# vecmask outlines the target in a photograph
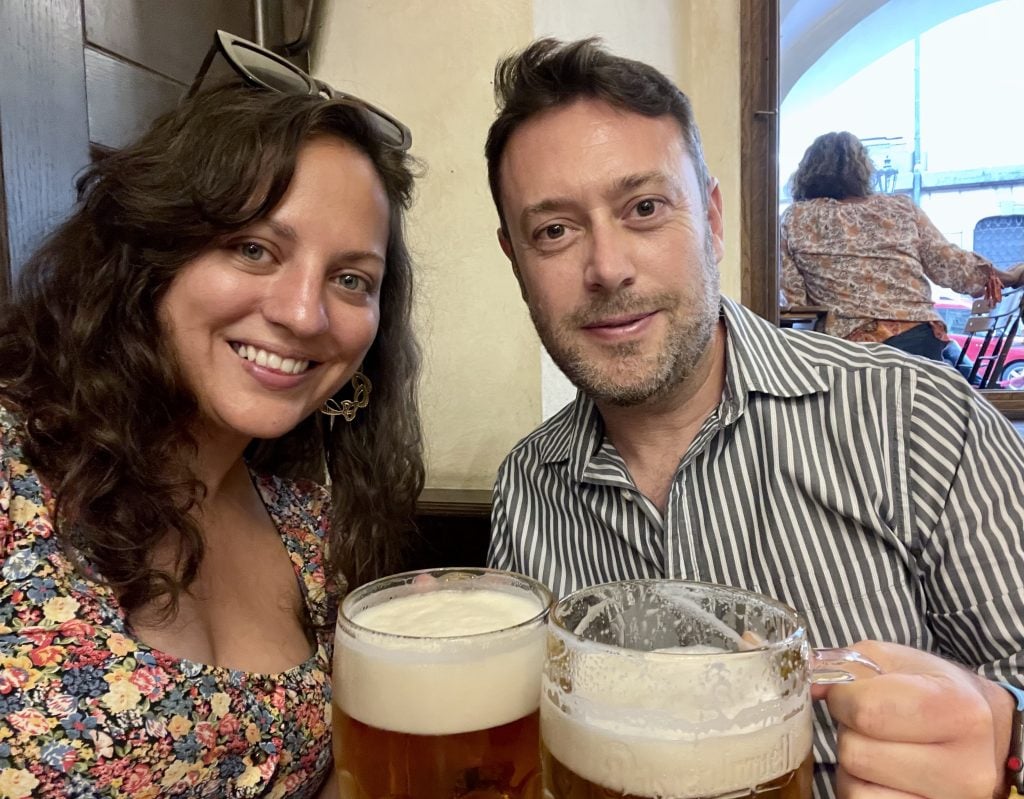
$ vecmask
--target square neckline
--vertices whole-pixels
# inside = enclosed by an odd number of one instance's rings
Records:
[[[116,626],[112,623],[111,630],[125,635],[139,649],[162,661],[165,668],[173,668],[186,678],[193,679],[205,674],[218,675],[233,683],[263,683],[288,684],[297,682],[318,668],[327,672],[329,666],[326,648],[323,639],[314,633],[315,644],[311,654],[301,662],[280,672],[260,672],[201,662],[173,654],[143,641],[129,623],[127,613],[113,589],[104,581],[101,574],[83,554],[79,556],[94,593],[105,594],[115,614]],[[309,629],[316,630],[308,588],[301,572],[302,566],[290,557],[289,536],[285,531],[282,518],[275,508],[269,495],[277,478],[257,473],[247,464],[247,472],[272,522],[290,563],[303,600],[304,622]],[[52,519],[52,496],[47,496],[47,504]],[[69,561],[67,567],[75,571],[75,565]]]

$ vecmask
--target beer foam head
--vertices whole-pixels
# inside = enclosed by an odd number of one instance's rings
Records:
[[[605,789],[623,795],[687,799],[728,794],[748,790],[796,770],[809,757],[812,738],[810,701],[805,702],[793,716],[779,724],[735,730],[731,733],[701,738],[683,734],[675,739],[667,728],[653,728],[640,733],[633,720],[625,725],[629,733],[618,731],[611,725],[594,726],[590,719],[570,716],[553,706],[545,697],[541,704],[541,733],[544,745],[554,758],[576,774]]]
[[[364,609],[354,615],[352,621],[362,627],[387,634],[432,638],[466,636],[497,631],[523,623],[537,616],[543,609],[534,597],[523,594],[512,594],[501,590],[438,590],[398,597]]]
[[[337,704],[342,711],[365,724],[392,731],[426,735],[449,734],[484,729],[512,722],[537,710],[545,645],[544,606],[533,594],[475,587],[468,590],[428,590],[396,596],[352,614],[354,627],[340,619],[336,636],[334,685]]]
[[[780,679],[778,668],[766,651],[724,653],[711,647],[690,647],[655,652],[615,651],[611,647],[575,642],[555,674],[545,674],[541,712],[542,737],[550,753],[570,770],[607,789],[638,796],[702,797],[749,788],[795,770],[809,754],[811,739],[810,702],[806,682]]]

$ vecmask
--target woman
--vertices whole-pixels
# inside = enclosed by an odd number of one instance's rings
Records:
[[[136,144],[91,166],[79,182],[80,204],[22,271],[17,301],[4,310],[0,329],[0,796],[330,796],[329,666],[335,608],[341,588],[396,569],[423,473],[414,389],[419,355],[409,326],[413,276],[401,229],[412,186],[409,155],[383,142],[367,111],[346,102],[231,85],[196,95],[162,119]]]
[[[783,214],[781,224],[782,294],[790,305],[820,305],[828,308],[824,332],[853,341],[882,343],[939,361],[949,340],[944,323],[933,307],[929,280],[962,293],[999,299],[1002,286],[1017,287],[1024,279],[1024,263],[1005,273],[977,254],[953,246],[908,196],[873,193],[874,167],[863,144],[849,132],[831,132],[818,137],[807,150],[790,182],[794,202]]]

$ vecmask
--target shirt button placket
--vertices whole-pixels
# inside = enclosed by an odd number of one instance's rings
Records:
[[[666,520],[666,551],[668,556],[677,562],[667,564],[666,576],[682,579],[701,580],[702,570],[698,561],[695,540],[696,532],[691,523],[690,502],[687,493],[687,477],[684,471],[677,475],[671,488],[667,505]]]

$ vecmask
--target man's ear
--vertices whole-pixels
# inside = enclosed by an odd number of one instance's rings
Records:
[[[708,185],[707,219],[713,242],[713,250],[715,255],[716,263],[720,263],[724,255],[724,229],[723,206],[719,182],[714,176],[709,176]]]
[[[528,301],[526,288],[519,269],[513,248],[511,243],[503,228],[499,227],[496,232],[500,247],[510,262],[515,277],[517,281],[524,301]]]

